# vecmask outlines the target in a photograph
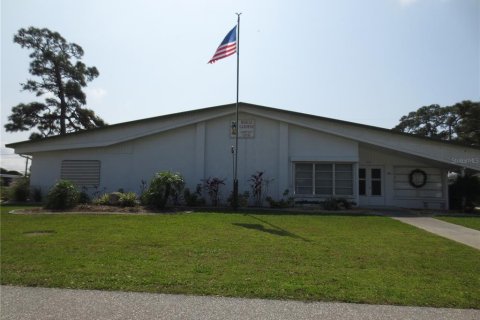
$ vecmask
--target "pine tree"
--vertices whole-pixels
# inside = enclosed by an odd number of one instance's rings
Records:
[[[45,28],[41,29],[31,27],[27,29],[21,28],[14,36],[14,42],[25,48],[33,50],[29,56],[31,59],[29,72],[36,79],[29,79],[26,83],[20,84],[23,90],[35,93],[37,97],[46,96],[43,102],[33,102],[26,104],[22,103],[12,108],[12,113],[8,118],[9,122],[5,126],[7,132],[26,131],[35,128],[40,132],[35,132],[29,137],[32,139],[67,133],[106,125],[102,119],[95,115],[94,111],[83,107],[86,103],[86,96],[82,89],[87,86],[87,83],[100,75],[96,67],[87,67],[81,60],[85,51],[76,43],[69,43],[58,33]]]

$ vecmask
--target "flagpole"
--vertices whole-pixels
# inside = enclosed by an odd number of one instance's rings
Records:
[[[241,13],[236,13],[237,17],[237,42],[236,46],[237,60],[237,77],[236,100],[236,123],[235,146],[234,179],[233,184],[233,206],[235,210],[238,208],[238,147],[239,125],[239,59],[240,37],[240,17]]]

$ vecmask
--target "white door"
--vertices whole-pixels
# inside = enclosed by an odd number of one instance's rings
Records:
[[[359,194],[360,206],[381,206],[385,205],[384,184],[384,170],[382,166],[360,166],[358,173],[358,190]]]

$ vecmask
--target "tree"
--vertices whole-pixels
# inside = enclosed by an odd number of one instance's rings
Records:
[[[402,117],[399,124],[392,130],[445,140],[457,141],[474,146],[480,146],[480,102],[464,101],[451,106],[442,107],[436,104],[428,106],[424,106],[415,111],[411,112],[407,115]]]
[[[467,212],[473,211],[475,207],[480,204],[480,178],[471,170],[465,170],[464,174],[457,174],[455,180],[449,186],[450,205],[451,209],[461,209]]]
[[[19,176],[23,175],[19,172],[14,170],[9,170],[2,168],[0,168],[0,173],[3,174],[17,175]]]
[[[82,89],[87,86],[87,83],[100,75],[96,67],[87,67],[81,60],[85,51],[76,43],[69,43],[58,33],[45,28],[41,29],[31,27],[27,29],[21,28],[14,36],[13,41],[23,47],[34,51],[29,55],[31,59],[29,71],[32,75],[40,79],[30,79],[21,84],[22,90],[33,92],[39,97],[46,95],[44,103],[38,102],[33,102],[26,104],[22,103],[12,108],[12,113],[8,118],[9,122],[5,125],[6,131],[12,132],[29,130],[36,127],[39,131],[31,134],[30,139],[38,138],[92,128],[106,125],[102,119],[95,115],[94,111],[81,107],[86,105],[86,96]]]
[[[457,122],[455,126],[455,132],[458,138],[458,140],[468,144],[476,146],[480,146],[480,102],[463,101],[463,102],[455,104],[452,108],[454,109],[456,113],[458,118]]]

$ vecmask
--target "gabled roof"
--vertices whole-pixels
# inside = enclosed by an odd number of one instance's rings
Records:
[[[460,165],[480,171],[480,149],[452,142],[422,137],[378,127],[285,110],[246,103],[240,103],[240,112],[247,113],[304,127],[368,144],[411,154],[425,158],[458,166],[458,159],[463,160]],[[132,140],[200,122],[234,114],[235,110],[235,104],[228,104],[166,115],[116,124],[104,127],[36,140],[8,144],[7,147],[15,148],[16,153],[32,154],[38,152],[108,146]]]

